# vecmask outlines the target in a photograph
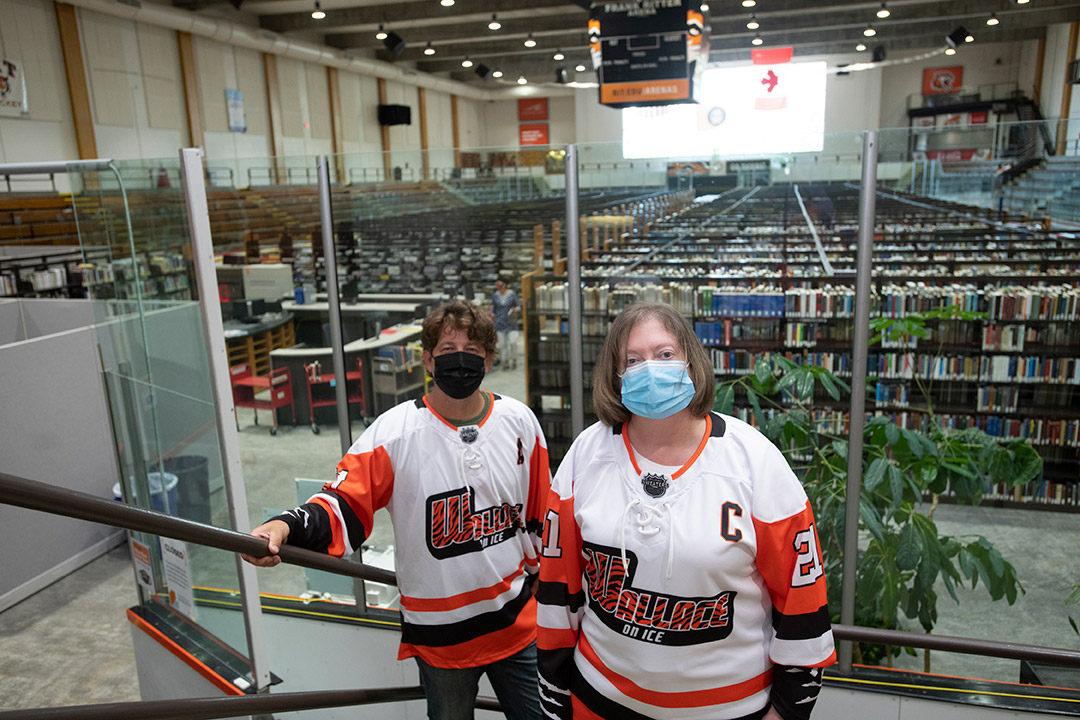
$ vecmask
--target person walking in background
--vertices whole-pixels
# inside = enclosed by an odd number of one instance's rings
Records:
[[[820,689],[822,669],[836,661],[814,516],[805,493],[780,451],[748,423],[712,412],[715,384],[710,359],[687,321],[668,305],[634,304],[615,318],[595,365],[593,400],[599,420],[575,439],[552,482],[541,555],[538,621],[538,665],[542,706],[548,718],[652,718],[669,720],[804,720],[809,717]]]
[[[512,370],[517,368],[517,317],[522,311],[522,301],[517,299],[517,295],[504,281],[498,280],[495,284],[495,293],[491,293],[491,314],[495,316],[495,330],[499,337],[499,360],[504,370]]]
[[[495,327],[498,337],[498,349],[502,366],[506,370],[516,369],[517,319],[521,309],[521,303],[516,293],[507,287],[506,282],[500,279],[495,283],[495,290],[492,295],[492,308]]]
[[[520,402],[479,389],[495,353],[496,341],[491,315],[470,303],[456,299],[437,308],[422,321],[423,363],[436,382],[429,395],[402,403],[376,418],[338,464],[336,478],[304,504],[252,530],[252,535],[267,539],[269,552],[276,554],[285,543],[342,557],[352,554],[370,534],[375,511],[386,506],[394,529],[396,566],[402,616],[402,636],[398,659],[416,658],[431,720],[465,720],[472,719],[480,676],[486,672],[508,719],[535,720],[541,716],[536,681],[536,603],[534,596],[540,531],[550,482],[548,452],[542,429],[529,408]],[[277,554],[259,558],[243,555],[244,560],[266,568],[280,563]]]

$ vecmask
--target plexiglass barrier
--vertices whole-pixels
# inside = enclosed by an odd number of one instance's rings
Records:
[[[515,348],[524,373],[495,369],[483,387],[525,401],[541,419],[555,468],[571,442],[568,293],[581,292],[585,424],[593,422],[591,366],[614,315],[640,298],[671,303],[689,319],[714,364],[718,407],[778,437],[815,503],[830,581],[840,567],[837,514],[844,509],[839,475],[847,433],[855,255],[862,162],[862,133],[824,134],[819,151],[745,156],[627,157],[621,144],[578,144],[579,215],[566,218],[565,147],[463,149],[331,156],[331,208],[343,331],[350,437],[355,440],[374,416],[429,389],[415,323],[441,299],[463,296],[487,305],[500,277],[520,296],[524,309]],[[1046,549],[1033,561],[1027,527],[1050,528],[1065,548],[1075,539],[1077,421],[1072,410],[1080,332],[1071,305],[1080,276],[1075,236],[1046,226],[1076,213],[1080,168],[1070,156],[1047,156],[1042,125],[879,131],[871,322],[899,326],[871,345],[863,521],[856,623],[1000,640],[1058,646],[1069,633],[1068,583],[1060,580],[1065,554]],[[281,302],[295,337],[269,343],[261,376],[287,368],[292,404],[270,409],[282,429],[271,436],[266,410],[238,410],[251,524],[304,500],[334,473],[343,448],[336,432],[338,396],[330,352],[323,249],[314,157],[254,159],[225,169],[207,160],[209,177],[264,177],[241,190],[211,181],[208,196],[216,252],[240,267],[285,265],[284,281],[269,281],[262,300]],[[184,295],[142,313],[147,326],[125,342],[127,366],[109,368],[110,395],[137,398],[122,423],[139,426],[147,458],[170,457],[164,449],[182,441],[162,416],[213,419],[194,355],[156,358],[151,328],[186,327]],[[278,567],[258,574],[264,591],[354,603],[353,581]],[[927,666],[935,672],[1015,681],[1017,664],[935,653]],[[364,562],[393,567],[393,538],[386,513],[379,513],[363,552]],[[859,647],[856,661],[923,670],[927,661],[884,648]],[[117,223],[101,222],[99,252],[108,260],[128,258]],[[581,286],[570,288],[565,275],[571,224],[581,251]],[[395,607],[396,591],[368,583],[362,607]],[[127,318],[133,300],[113,277],[110,317]],[[142,163],[129,176],[148,178],[169,163]],[[155,210],[141,227],[167,228],[166,213]],[[830,600],[838,617],[840,586],[834,581]],[[168,201],[170,187],[144,190]],[[80,222],[91,228],[95,216],[80,210]]]
[[[115,492],[127,502],[220,527],[231,527],[210,380],[209,362],[193,279],[184,199],[175,176],[176,160],[115,163],[115,172],[84,173],[70,177],[82,256],[80,272],[93,309],[121,475]],[[238,588],[235,555],[133,532],[131,546],[136,578],[143,603],[168,605],[216,637],[227,639],[241,655],[247,653],[243,617],[199,612],[201,594],[208,588]]]

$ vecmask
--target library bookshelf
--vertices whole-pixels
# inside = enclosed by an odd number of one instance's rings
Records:
[[[895,317],[950,306],[985,313],[984,320],[933,320],[929,338],[885,339],[869,348],[867,415],[885,415],[902,427],[916,427],[929,418],[948,427],[979,427],[996,438],[1027,438],[1045,459],[1044,475],[1023,489],[989,488],[986,502],[1080,512],[1080,315],[1080,237],[1046,230],[1041,224],[1002,223],[964,207],[889,194],[878,197],[872,277],[871,317]],[[853,337],[856,189],[842,185],[815,185],[809,193],[814,232],[795,205],[791,186],[765,187],[732,208],[740,194],[721,196],[655,222],[646,234],[628,235],[582,264],[586,424],[595,421],[590,400],[591,368],[612,318],[634,301],[666,302],[684,314],[709,352],[717,382],[752,372],[759,361],[777,353],[797,363],[822,365],[841,377],[851,376]],[[569,364],[566,314],[569,288],[564,277],[535,273],[524,278],[527,399],[545,430],[554,464],[570,445]],[[813,398],[813,417],[822,429],[845,433],[849,427],[848,405],[824,395]],[[742,418],[753,421],[743,403]]]

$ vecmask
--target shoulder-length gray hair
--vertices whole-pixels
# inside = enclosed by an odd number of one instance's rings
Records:
[[[593,388],[593,399],[595,411],[600,421],[609,426],[628,421],[632,413],[621,403],[621,379],[619,375],[625,363],[625,349],[631,329],[647,319],[657,319],[675,339],[687,362],[689,374],[695,388],[695,394],[689,406],[691,413],[702,418],[713,408],[715,384],[711,361],[707,352],[694,332],[688,320],[667,304],[635,303],[624,310],[615,318],[603,344],[594,367]]]

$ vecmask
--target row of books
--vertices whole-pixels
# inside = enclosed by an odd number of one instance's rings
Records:
[[[976,408],[980,411],[999,412],[1016,412],[1020,396],[1020,388],[1016,386],[1005,386],[987,385],[978,388]]]
[[[1080,318],[1080,288],[1063,285],[1032,288],[1012,287],[986,291],[986,311],[991,319],[1012,320],[1032,319],[1045,320],[1075,320]]]
[[[982,339],[982,349],[998,351],[1023,351],[1025,339],[1030,335],[1034,339],[1036,335],[1034,330],[1028,330],[1022,325],[987,325],[983,328]]]
[[[985,500],[1022,503],[1038,503],[1050,505],[1062,505],[1075,506],[1080,505],[1080,483],[1074,482],[1062,482],[1039,479],[1020,486],[1010,487],[1004,482],[991,484],[987,483],[983,498]],[[954,495],[950,490],[945,496]]]
[[[0,274],[0,296],[14,295],[17,294],[17,288],[15,274],[4,273],[6,274]]]
[[[718,322],[694,322],[695,334],[703,344],[714,346],[718,345],[725,346],[747,342],[758,342],[775,340],[784,324],[783,320],[765,319],[753,321],[742,321],[726,319]],[[787,346],[794,346],[794,342],[788,341]],[[789,328],[794,324],[788,323]]]

